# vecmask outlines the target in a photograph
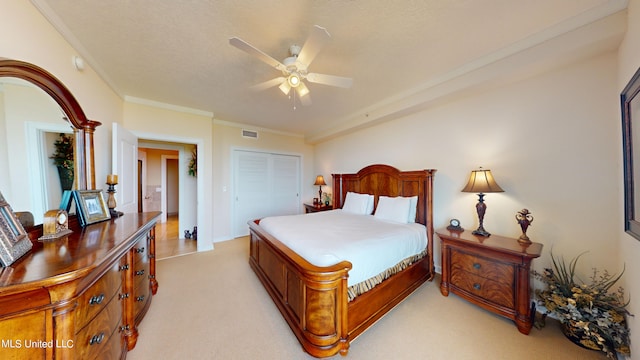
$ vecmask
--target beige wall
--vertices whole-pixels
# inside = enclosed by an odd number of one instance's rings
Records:
[[[302,162],[302,201],[311,201],[315,191],[317,194],[317,188],[312,185],[315,179],[314,165],[313,146],[304,143],[304,139],[300,136],[269,131],[253,127],[235,125],[222,121],[215,121],[214,126],[214,136],[213,165],[215,170],[213,176],[213,196],[215,200],[213,216],[215,220],[214,241],[222,241],[230,239],[233,235],[232,228],[233,205],[232,200],[233,188],[231,162],[233,149],[240,149],[262,151],[271,151],[276,153],[300,155]],[[247,130],[259,131],[258,139],[242,138],[241,133],[243,128]],[[326,173],[325,177],[331,174]]]
[[[477,195],[460,192],[472,170],[480,166],[490,169],[505,192],[485,195],[487,210],[484,225],[489,232],[514,237],[521,235],[514,217],[517,211],[527,207],[533,214],[534,220],[528,234],[532,240],[544,244],[543,256],[534,262],[534,268],[539,270],[550,265],[550,250],[569,259],[584,251],[588,251],[579,265],[579,272],[585,279],[593,266],[613,272],[622,270],[623,262],[627,263],[627,279],[639,273],[628,271],[634,257],[619,255],[617,235],[621,233],[623,213],[620,201],[621,175],[621,133],[618,97],[620,87],[617,81],[617,57],[614,51],[519,81],[493,88],[485,88],[419,113],[316,145],[316,169],[320,172],[353,172],[371,163],[386,163],[403,170],[435,168],[434,225],[438,228],[446,226],[450,218],[459,218],[465,228],[474,229],[478,226],[475,206]],[[436,243],[436,266],[440,266],[439,243]],[[630,298],[638,305],[640,295],[636,291]],[[637,250],[638,240],[624,239],[629,243]]]
[[[631,299],[631,303],[629,307],[630,312],[637,315],[629,319],[631,331],[631,352],[634,358],[640,358],[640,302],[640,283],[639,279],[640,269],[640,241],[639,241],[623,232],[622,221],[620,220],[617,228],[618,247],[620,263],[626,266],[626,275],[624,279],[624,286]],[[633,75],[640,67],[640,0],[630,0],[628,7],[628,27],[627,34],[619,50],[618,55],[617,92],[621,92]],[[620,185],[618,189],[617,199],[619,200],[617,207],[620,211],[620,219],[622,218],[623,201],[622,172],[622,163],[619,159],[616,179]],[[622,153],[621,138],[617,138],[616,144],[620,150],[617,158],[621,159]],[[618,125],[621,118],[618,114]]]

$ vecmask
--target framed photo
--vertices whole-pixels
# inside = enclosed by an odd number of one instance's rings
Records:
[[[26,253],[32,248],[32,244],[24,228],[15,215],[11,207],[6,201],[0,192],[0,262],[3,267],[9,266]]]
[[[76,210],[81,226],[84,226],[103,221],[108,220],[111,218],[109,210],[103,197],[101,188],[96,190],[74,190],[74,197],[76,205]]]
[[[637,176],[640,169],[640,138],[640,95],[640,69],[638,69],[621,94],[621,103],[623,138],[624,185],[625,221],[625,231],[640,241],[640,176]]]

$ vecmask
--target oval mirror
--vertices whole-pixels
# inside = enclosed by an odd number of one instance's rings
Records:
[[[95,189],[95,177],[93,147],[93,131],[101,123],[87,119],[79,104],[67,88],[56,78],[45,70],[32,64],[16,60],[0,59],[0,123],[0,137],[3,143],[0,147],[0,190],[15,211],[31,211],[38,223],[44,211],[59,206],[55,203],[61,195],[60,181],[49,158],[54,150],[54,144],[63,133],[73,141],[74,189]]]

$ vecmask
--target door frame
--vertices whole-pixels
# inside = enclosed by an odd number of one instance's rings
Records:
[[[151,143],[147,143],[144,141],[157,141],[171,143],[191,144],[195,146],[197,154],[204,150],[204,139],[198,138],[187,138],[183,137],[149,133],[137,131],[132,131],[140,140],[144,145],[143,147],[152,148],[159,148]],[[203,201],[197,201],[196,208],[196,222],[198,225],[199,238],[206,239],[210,237],[211,233],[211,227],[205,220],[205,205]],[[196,195],[197,199],[203,199],[205,195],[204,192],[204,181],[203,176],[198,176],[196,180]],[[213,242],[204,241],[198,241],[197,246],[197,251],[207,251],[213,249]],[[186,152],[182,146],[182,151],[179,150],[179,164],[186,163],[191,154]],[[180,172],[180,180],[179,191],[182,192],[185,181],[181,176],[187,176],[185,172]],[[197,161],[197,165],[200,170],[204,167],[204,156],[198,156]],[[179,217],[179,230],[186,226],[183,223],[185,217]],[[182,204],[184,196],[180,196],[180,201],[179,208],[182,208]],[[179,231],[179,236],[182,240],[184,236],[183,232]],[[163,148],[167,148],[171,144],[162,144]]]
[[[167,182],[167,160],[178,160],[178,167],[180,168],[181,161],[180,160],[180,155],[177,156],[173,155],[167,155],[163,154],[161,157],[161,204],[162,218],[161,222],[163,223],[167,221],[168,214],[167,193],[168,195]],[[180,179],[182,175],[179,173],[178,195],[179,199],[179,208],[182,203],[180,199],[180,195],[181,190]],[[179,221],[179,229],[183,229]],[[182,150],[178,152],[180,153],[185,150],[181,146]],[[180,233],[178,238],[183,238],[184,236],[180,237]]]

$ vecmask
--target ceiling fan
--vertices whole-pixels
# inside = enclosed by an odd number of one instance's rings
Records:
[[[235,37],[229,38],[229,44],[247,53],[256,57],[269,65],[282,72],[282,76],[267,81],[253,86],[250,88],[255,91],[264,90],[276,86],[287,96],[293,87],[303,105],[307,105],[311,104],[308,87],[305,85],[304,80],[314,83],[345,88],[350,88],[353,83],[353,79],[339,76],[307,72],[309,65],[321,49],[330,38],[329,34],[325,28],[315,25],[311,33],[302,47],[293,44],[289,49],[290,56],[286,58],[281,62],[277,60],[251,45],[242,39]]]

